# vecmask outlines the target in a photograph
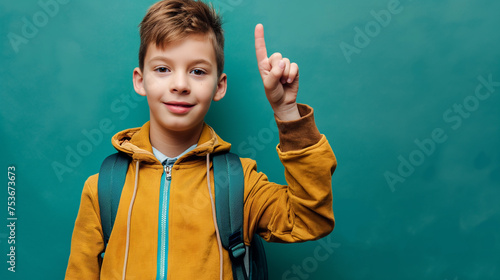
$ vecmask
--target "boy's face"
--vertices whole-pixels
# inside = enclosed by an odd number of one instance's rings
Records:
[[[147,97],[150,112],[151,126],[171,131],[186,132],[199,130],[208,111],[212,100],[217,101],[225,96],[227,76],[223,74],[218,78],[217,73],[216,55],[211,41],[208,36],[201,34],[189,36],[185,39],[168,44],[163,50],[151,43],[148,47],[144,61],[144,68],[142,72],[139,68],[134,69],[133,79],[136,92]]]

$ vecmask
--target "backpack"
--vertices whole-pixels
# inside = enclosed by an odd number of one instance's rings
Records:
[[[234,280],[267,280],[268,278],[266,258],[261,238],[255,233],[252,239],[251,246],[245,246],[243,239],[243,214],[244,182],[243,171],[239,157],[232,153],[228,152],[213,155],[215,201],[216,205],[216,217],[222,245],[229,253],[231,260]],[[125,178],[130,161],[130,157],[122,152],[118,152],[107,157],[103,162],[100,169],[98,180],[98,196],[104,240],[105,250],[113,227]],[[104,257],[103,251],[100,257]]]

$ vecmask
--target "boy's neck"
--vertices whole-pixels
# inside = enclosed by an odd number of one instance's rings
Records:
[[[150,139],[151,145],[161,152],[161,153],[170,158],[173,158],[179,155],[194,144],[197,144],[203,128],[203,122],[198,127],[188,131],[179,132],[177,131],[169,131],[164,129],[160,126],[152,122],[151,121],[150,128]]]

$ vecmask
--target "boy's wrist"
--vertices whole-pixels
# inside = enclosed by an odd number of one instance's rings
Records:
[[[314,121],[314,114],[313,108],[305,104],[297,104],[297,108],[299,112],[300,118],[292,121],[284,121],[280,119],[275,114],[275,119],[278,127],[280,143],[279,147],[282,152],[304,149],[317,143],[322,137]]]
[[[301,115],[298,108],[297,103],[293,103],[286,106],[282,106],[279,108],[273,108],[274,113],[279,120],[284,121],[292,121],[297,120],[301,118]]]

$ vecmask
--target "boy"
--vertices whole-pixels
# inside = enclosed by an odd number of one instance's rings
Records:
[[[212,100],[219,101],[226,94],[227,76],[223,72],[224,59],[223,50],[224,39],[219,16],[204,3],[191,0],[165,0],[151,6],[140,25],[141,43],[139,53],[139,67],[133,71],[134,88],[138,94],[146,96],[150,110],[150,120],[142,126],[117,133],[111,140],[115,148],[129,155],[132,159],[128,169],[113,230],[103,260],[99,257],[104,248],[97,192],[97,174],[89,177],[84,186],[79,212],[75,224],[66,279],[197,279],[232,279],[231,261],[227,251],[221,249],[214,212],[214,185],[211,155],[229,150],[231,145],[223,140],[203,121]],[[241,158],[245,182],[243,234],[245,244],[249,245],[253,234],[257,233],[267,241],[280,242],[298,242],[317,239],[330,233],[334,226],[331,186],[331,177],[336,166],[336,159],[325,137],[318,132],[309,106],[296,103],[299,76],[298,66],[277,53],[267,57],[263,27],[260,23],[255,30],[255,43],[258,66],[263,82],[266,95],[273,109],[279,130],[280,140],[277,151],[285,168],[286,186],[269,182],[264,174],[257,172],[255,160]]]

